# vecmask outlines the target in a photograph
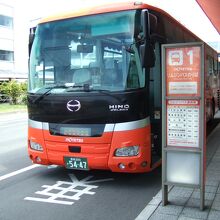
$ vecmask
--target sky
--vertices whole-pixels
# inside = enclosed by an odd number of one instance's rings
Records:
[[[7,0],[14,2],[15,6],[15,14],[16,18],[15,33],[19,36],[15,43],[15,47],[19,50],[24,50],[24,48],[22,49],[21,39],[26,42],[28,41],[28,28],[30,25],[30,21],[56,13],[63,11],[77,10],[78,9],[86,6],[87,5],[97,5],[109,2],[117,4],[117,2],[122,2],[128,0],[18,0]],[[220,36],[202,10],[198,5],[195,0],[144,0],[141,2],[147,3],[160,8],[166,11],[173,16],[181,23],[189,29],[199,37],[206,42],[220,42]],[[20,64],[21,66],[17,68],[21,70],[24,66],[22,59],[18,54],[16,59],[21,59]]]

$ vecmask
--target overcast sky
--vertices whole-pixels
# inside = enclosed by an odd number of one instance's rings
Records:
[[[19,29],[14,32],[21,37],[15,41],[15,46],[17,49],[22,50],[22,46],[20,43],[20,39],[27,41],[28,37],[27,34],[29,24],[30,26],[30,21],[38,18],[47,16],[51,14],[56,13],[67,10],[76,10],[79,8],[85,7],[87,5],[96,5],[104,3],[109,2],[117,4],[117,2],[128,1],[126,0],[8,0],[10,1],[14,1],[16,9],[15,12],[16,18],[20,18],[15,21],[18,25],[14,25]],[[184,25],[198,36],[203,40],[207,42],[220,42],[220,36],[213,26],[209,20],[205,15],[202,10],[198,5],[195,0],[145,0],[141,2],[144,2],[153,5],[162,9],[166,11],[173,16]],[[18,54],[18,59],[22,59]],[[22,69],[22,61],[20,62],[21,67]]]

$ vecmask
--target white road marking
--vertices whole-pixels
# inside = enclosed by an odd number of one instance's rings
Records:
[[[4,180],[17,175],[30,170],[40,166],[42,165],[34,164],[30,166],[29,166],[13,172],[6,174],[2,176],[0,176],[0,181]]]
[[[53,185],[43,185],[42,188],[46,188],[44,190],[35,192],[35,194],[41,195],[47,197],[47,198],[26,197],[25,196],[24,200],[28,200],[42,202],[59,204],[66,205],[70,205],[74,204],[74,201],[78,201],[84,193],[85,194],[89,195],[93,195],[96,193],[90,190],[100,187],[99,186],[91,185],[89,184],[93,182],[98,182],[111,181],[114,179],[112,178],[105,179],[90,181],[86,181],[93,178],[93,176],[88,176],[81,180],[78,180],[76,176],[73,174],[69,174],[69,176],[72,182],[62,181],[58,181]],[[68,200],[70,201],[65,201]]]
[[[33,201],[41,202],[52,203],[66,205],[72,205],[73,203],[72,202],[62,201],[49,199],[45,199],[32,197],[27,197],[23,199]]]
[[[91,181],[87,181],[87,183],[97,183],[109,181],[115,180],[112,178],[108,178],[106,179],[97,180]]]

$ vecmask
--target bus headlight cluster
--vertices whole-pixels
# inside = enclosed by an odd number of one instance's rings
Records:
[[[139,146],[128,146],[130,147],[125,147],[116,149],[115,154],[115,156],[119,157],[123,157],[136,156],[139,154]]]
[[[30,148],[37,151],[43,151],[43,147],[38,143],[31,140],[30,141]]]

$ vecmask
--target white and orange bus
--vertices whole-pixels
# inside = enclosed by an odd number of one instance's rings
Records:
[[[92,7],[77,11],[65,13],[42,19],[36,27],[31,29],[29,49],[30,49],[28,101],[29,124],[28,133],[28,150],[30,158],[33,162],[46,165],[54,164],[63,166],[67,168],[84,170],[97,169],[110,170],[114,172],[125,172],[134,173],[150,171],[161,164],[161,48],[162,44],[171,43],[200,42],[202,41],[164,11],[146,4],[129,2]],[[207,118],[211,118],[217,110],[217,91],[219,87],[219,77],[216,52],[206,45],[206,65],[208,77],[207,88]]]

